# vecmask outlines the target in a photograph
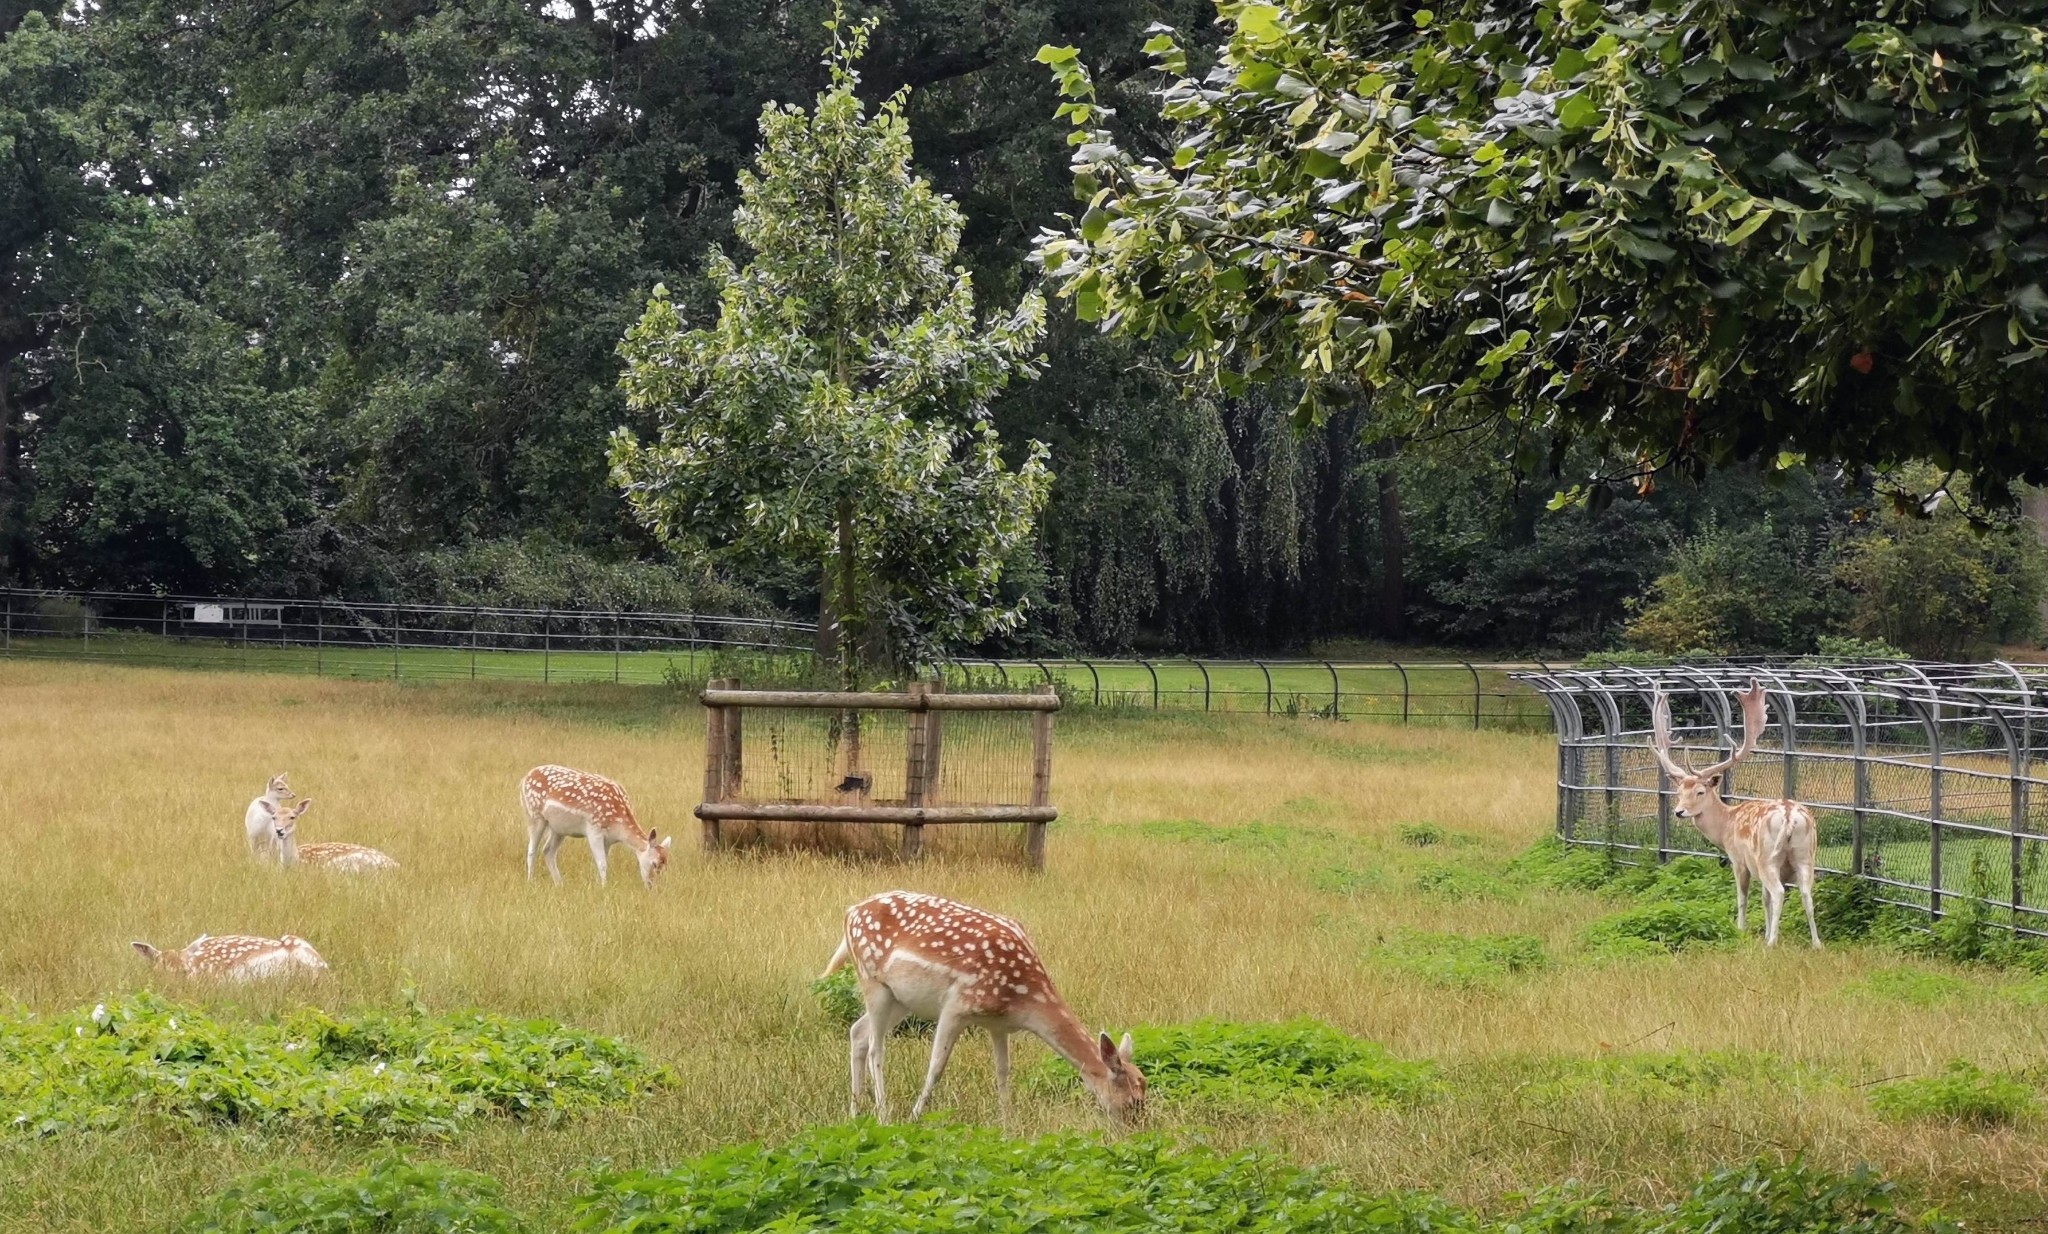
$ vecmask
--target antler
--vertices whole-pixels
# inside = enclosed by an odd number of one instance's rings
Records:
[[[1674,779],[1683,779],[1693,775],[1690,769],[1674,759],[1671,753],[1671,720],[1668,700],[1660,686],[1653,691],[1652,710],[1652,749],[1666,773]]]
[[[1740,745],[1730,757],[1696,773],[1703,778],[1726,770],[1749,755],[1759,742],[1766,724],[1766,706],[1764,693],[1759,682],[1753,679],[1747,689],[1735,691],[1735,695],[1742,708],[1744,720],[1744,738]]]

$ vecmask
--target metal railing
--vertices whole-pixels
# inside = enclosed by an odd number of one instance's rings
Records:
[[[707,614],[374,603],[253,597],[205,597],[109,592],[61,592],[0,588],[0,655],[198,667],[237,668],[402,680],[465,678],[662,683],[678,665],[715,652],[742,651],[772,656],[809,656],[816,637],[813,624],[773,618]]]
[[[1939,917],[1970,901],[1992,920],[2023,934],[2048,937],[2048,676],[2048,665],[1889,663],[1833,664],[1767,662],[1527,672],[1519,675],[1548,701],[1558,737],[1557,831],[1567,842],[1604,848],[1624,863],[1662,862],[1678,855],[1720,856],[1694,828],[1673,816],[1668,779],[1650,747],[1652,697],[1660,688],[1672,702],[1674,756],[1692,752],[1694,764],[1725,758],[1741,739],[1741,715],[1732,693],[1755,679],[1766,689],[1768,726],[1755,752],[1727,773],[1722,790],[1731,799],[1797,799],[1813,809],[1820,834],[1819,869],[1867,880],[1879,901]]]

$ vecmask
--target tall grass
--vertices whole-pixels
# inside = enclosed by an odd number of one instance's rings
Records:
[[[430,1007],[545,1016],[633,1042],[674,1073],[676,1084],[630,1108],[541,1127],[486,1121],[430,1155],[505,1180],[511,1206],[560,1219],[578,1169],[659,1167],[737,1140],[782,1138],[846,1116],[845,1033],[808,991],[835,945],[845,905],[894,885],[952,895],[1022,919],[1078,1013],[1102,1027],[1312,1018],[1438,1069],[1442,1095],[1415,1105],[1342,1101],[1300,1108],[1193,1108],[1176,1114],[1217,1146],[1272,1145],[1380,1189],[1425,1186],[1480,1205],[1571,1177],[1657,1201],[1722,1163],[1772,1151],[1843,1167],[1865,1158],[1938,1196],[2017,1207],[2048,1173],[2048,1133],[2034,1120],[1988,1134],[1965,1123],[1881,1118],[1861,1083],[1941,1072],[1956,1058],[2003,1074],[2048,1056],[2048,1021],[2022,998],[1982,997],[1922,1006],[1860,993],[1900,956],[1871,948],[1731,947],[1648,958],[1592,954],[1582,938],[1613,900],[1520,878],[1509,863],[1550,827],[1555,753],[1545,736],[1234,717],[1061,715],[1047,872],[1034,876],[1005,861],[942,857],[915,868],[802,854],[702,856],[691,814],[702,776],[701,714],[668,692],[603,686],[397,685],[0,662],[0,996],[46,1012],[145,987],[206,1003],[217,1015],[263,1014],[305,999],[331,1011],[395,1007],[407,985]],[[250,1172],[275,1167],[345,1168],[375,1150],[347,1140],[222,1134],[145,1123],[87,1136],[0,1140],[0,1231],[149,1229]],[[674,859],[652,895],[622,866],[602,891],[580,846],[564,847],[565,888],[525,880],[518,777],[543,760],[583,767],[623,781],[644,824],[679,834]],[[302,933],[334,966],[325,982],[288,991],[186,989],[143,968],[127,941],[178,945],[207,932]],[[404,864],[395,877],[354,880],[257,866],[243,848],[241,810],[275,771],[317,800],[303,837],[373,844]],[[1423,935],[1534,938],[1552,962],[1477,983],[1427,982],[1391,959]],[[1531,1083],[1584,1060],[1731,1051],[1783,1061],[1699,1087]],[[988,1049],[973,1035],[956,1054],[939,1105],[963,1120],[996,1120]],[[1021,1090],[1010,1129],[1020,1134],[1098,1127],[1085,1094]],[[922,1075],[925,1044],[899,1038],[888,1066],[900,1110]],[[1404,843],[1427,824],[1457,843]],[[1440,894],[1459,880],[1488,894]],[[1044,1056],[1022,1043],[1020,1071]]]

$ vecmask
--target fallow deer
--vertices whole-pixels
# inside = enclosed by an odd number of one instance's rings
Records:
[[[325,973],[329,966],[309,942],[298,936],[287,934],[277,939],[243,935],[201,936],[182,949],[161,950],[143,941],[132,942],[133,949],[161,970],[191,977],[236,982]]]
[[[311,807],[313,799],[305,797],[291,813],[279,815],[275,830],[280,864],[287,868],[298,865],[341,873],[371,873],[398,869],[399,865],[395,859],[377,849],[351,843],[335,842],[319,842],[302,845],[296,841],[297,820]]]
[[[936,1025],[927,1077],[912,1110],[913,1120],[923,1115],[960,1035],[969,1027],[986,1027],[992,1038],[999,1106],[1006,1121],[1009,1109],[1009,1034],[1030,1031],[1073,1065],[1107,1114],[1120,1119],[1142,1112],[1147,1081],[1132,1060],[1132,1039],[1127,1033],[1119,1046],[1105,1033],[1092,1035],[1061,998],[1022,927],[1013,921],[946,898],[893,890],[849,907],[841,941],[824,975],[852,964],[867,1008],[850,1030],[851,1110],[859,1115],[866,1081],[872,1084],[877,1119],[888,1121],[883,1069],[884,1046],[898,1023],[908,1014],[933,1019]]]
[[[273,855],[275,840],[275,823],[284,804],[296,796],[288,786],[286,774],[281,773],[271,778],[264,794],[253,800],[245,810],[245,830],[252,855],[260,859],[266,859]]]
[[[605,777],[557,765],[541,765],[528,772],[521,785],[521,800],[528,822],[527,874],[533,878],[535,853],[541,853],[556,884],[563,882],[556,858],[559,847],[568,837],[583,836],[589,843],[601,886],[608,882],[608,848],[623,843],[635,852],[643,883],[652,890],[655,876],[665,867],[673,837],[659,838],[653,829],[641,832],[621,785]]]
[[[1745,732],[1742,742],[1728,759],[1696,771],[1674,759],[1671,752],[1671,719],[1668,701],[1660,688],[1654,692],[1652,710],[1652,750],[1672,782],[1676,816],[1687,819],[1728,856],[1735,873],[1738,930],[1746,930],[1746,909],[1751,879],[1761,881],[1766,897],[1766,946],[1776,945],[1785,897],[1785,881],[1793,881],[1800,889],[1813,947],[1822,947],[1815,917],[1813,893],[1818,842],[1816,821],[1808,807],[1788,799],[1746,801],[1730,804],[1721,797],[1723,773],[1753,752],[1766,725],[1765,696],[1760,684],[1752,680],[1747,690],[1735,692],[1743,711]]]

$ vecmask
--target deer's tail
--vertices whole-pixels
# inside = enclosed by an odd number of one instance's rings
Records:
[[[851,952],[847,941],[843,936],[827,967],[820,975],[820,980],[831,975],[851,963]]]

